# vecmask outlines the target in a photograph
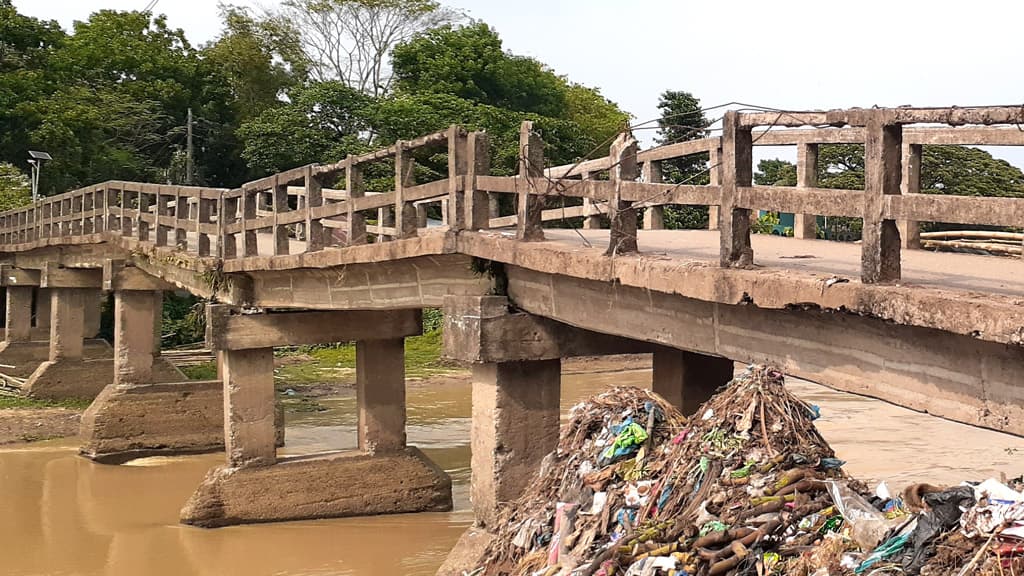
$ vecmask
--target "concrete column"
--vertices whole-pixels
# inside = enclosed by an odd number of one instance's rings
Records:
[[[709,184],[715,186],[720,185],[721,161],[721,148],[716,148],[709,151]],[[719,230],[720,206],[709,206],[709,213],[708,230]]]
[[[147,384],[153,381],[154,326],[156,311],[154,293],[150,291],[115,291],[114,380],[115,385]]]
[[[153,300],[154,315],[152,328],[153,340],[153,347],[152,354],[154,358],[158,358],[161,354],[162,342],[162,323],[163,295],[163,291],[155,291],[152,293],[154,301]]]
[[[35,328],[49,328],[51,319],[51,297],[49,289],[38,288],[35,292]]]
[[[33,288],[29,286],[8,286],[7,290],[6,307],[6,342],[25,342],[31,339],[31,323]]]
[[[814,188],[817,184],[818,156],[818,144],[802,144],[797,145],[797,188]],[[794,214],[794,237],[802,239],[815,239],[817,236],[816,215],[810,214]]]
[[[559,428],[560,360],[542,360],[474,365],[472,391],[472,502],[477,521],[495,528],[498,504],[515,501],[531,480],[544,456],[557,445]]]
[[[591,216],[585,216],[583,220],[583,229],[601,229],[601,215],[593,215]],[[587,210],[588,214],[598,206],[590,198],[584,197],[583,200],[583,205]],[[589,172],[583,172],[581,175],[581,180],[588,180],[592,178],[592,174]]]
[[[49,361],[54,362],[62,360],[82,360],[85,319],[85,313],[86,289],[66,288],[51,289],[51,320]]]
[[[101,289],[86,289],[84,297],[84,338],[95,338],[99,335],[100,329],[102,309],[104,295]]]
[[[890,283],[899,283],[901,275],[901,247],[899,231],[896,222],[885,218],[885,196],[901,194],[902,167],[902,124],[885,124],[888,119],[883,110],[874,110],[869,114],[865,135],[865,184],[862,241],[861,246],[861,280],[863,284]]]
[[[228,467],[241,468],[273,465],[276,461],[275,397],[273,378],[273,347],[241,350],[228,350],[221,352],[221,367],[224,391],[225,443]]]
[[[688,416],[691,415],[721,387],[732,379],[734,370],[734,362],[728,359],[665,347],[656,349],[653,355],[653,371],[652,390]]]
[[[357,341],[356,347],[357,393],[358,415],[358,433],[360,450],[376,453],[402,450],[406,445],[406,400],[404,362],[404,338]]]
[[[644,230],[664,229],[664,212],[665,206],[650,206],[645,209],[644,214],[643,226]],[[663,180],[662,169],[662,165],[660,161],[648,161],[643,164],[642,173],[644,182],[651,183],[661,183]]]
[[[919,194],[921,185],[921,168],[923,147],[919,144],[903,143],[902,148],[902,175],[901,194]],[[897,223],[900,235],[902,248],[921,249],[920,222],[900,219]]]

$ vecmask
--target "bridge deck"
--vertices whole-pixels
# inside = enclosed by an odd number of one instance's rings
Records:
[[[1024,296],[1024,259],[952,253],[942,253],[920,250],[903,250],[902,255],[902,284],[984,293]],[[861,244],[816,240],[806,240],[765,235],[752,235],[756,265],[761,267],[820,276],[836,276],[856,281],[860,276]],[[718,263],[720,233],[706,230],[639,230],[638,241],[641,252],[647,255],[663,254],[674,259]],[[585,247],[581,235],[594,247],[607,248],[609,236],[609,230],[584,230],[544,229],[548,241],[567,246]]]

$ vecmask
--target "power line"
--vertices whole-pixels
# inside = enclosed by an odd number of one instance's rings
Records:
[[[159,2],[159,0],[150,0],[150,1],[147,5],[142,11],[143,12],[151,12],[156,6]]]

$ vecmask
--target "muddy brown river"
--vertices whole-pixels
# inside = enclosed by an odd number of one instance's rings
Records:
[[[432,575],[471,518],[468,501],[470,392],[468,383],[437,386],[410,386],[408,393],[408,438],[453,477],[455,502],[454,512],[257,525],[205,530],[177,525],[178,511],[209,468],[221,462],[223,455],[144,459],[125,466],[99,466],[76,456],[74,440],[0,448],[0,575],[207,576],[335,576]],[[820,429],[853,474],[869,480],[887,480],[894,489],[919,479],[942,483],[1024,473],[1024,439],[961,425],[800,381],[789,384],[801,397],[821,407]],[[285,453],[301,454],[356,446],[354,398],[321,399],[328,411],[289,415]],[[563,379],[562,409],[613,384],[649,386],[649,369],[617,373],[566,375]]]

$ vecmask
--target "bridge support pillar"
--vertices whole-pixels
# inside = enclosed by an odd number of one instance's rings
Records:
[[[379,312],[306,312],[234,315],[225,306],[208,307],[208,341],[221,352],[225,401],[226,465],[212,469],[180,513],[182,523],[208,527],[246,523],[445,510],[451,510],[451,479],[415,448],[405,445],[404,337],[422,331],[419,311]],[[357,344],[357,401],[359,413],[359,449],[314,456],[278,457],[274,443],[273,347],[291,343],[312,344],[356,340]]]
[[[471,443],[472,447],[472,503],[477,522],[494,530],[498,526],[499,505],[515,501],[532,479],[544,457],[557,445],[559,430],[560,360],[547,360],[481,364],[473,366]]]
[[[48,336],[51,318],[51,295],[49,289],[37,288],[35,291],[35,300],[34,327],[38,330],[45,330]]]
[[[117,290],[114,297],[114,361],[104,361],[106,385],[83,415],[80,431],[82,442],[80,453],[88,458],[105,463],[119,463],[143,456],[198,453],[221,450],[223,446],[223,403],[219,381],[190,381],[160,356],[157,337],[161,316],[162,293],[152,290]]]
[[[701,404],[711,398],[717,389],[730,381],[733,377],[734,363],[729,359],[665,347],[657,347],[653,354],[653,369],[652,390],[688,416],[695,413]]]

